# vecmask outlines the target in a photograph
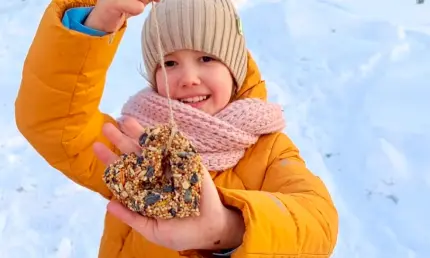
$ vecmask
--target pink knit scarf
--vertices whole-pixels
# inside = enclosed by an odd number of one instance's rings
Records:
[[[265,102],[259,99],[247,98],[248,99],[238,100],[231,103],[218,113],[213,116],[176,100],[172,100],[172,108],[174,112],[174,118],[179,130],[192,142],[198,152],[202,157],[204,164],[209,171],[221,171],[235,166],[245,153],[245,150],[257,141],[260,135],[267,134],[283,130],[285,124],[281,107],[277,105]],[[154,126],[158,124],[164,124],[169,122],[169,106],[168,99],[159,95],[151,88],[147,88],[138,92],[127,101],[122,110],[122,116],[130,116],[138,120],[142,126]]]

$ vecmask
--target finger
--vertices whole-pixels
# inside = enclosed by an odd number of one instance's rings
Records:
[[[155,220],[150,219],[128,209],[121,204],[117,201],[110,201],[107,206],[107,210],[116,217],[137,231],[141,234],[148,239],[155,239],[153,234],[155,225]]]
[[[128,14],[132,16],[135,16],[140,14],[143,12],[146,5],[143,1],[118,1],[118,6],[123,12]]]
[[[106,146],[103,143],[97,142],[93,144],[93,149],[96,156],[99,160],[100,160],[107,166],[113,163],[120,158]]]
[[[125,116],[121,125],[121,130],[128,136],[133,139],[134,139],[138,140],[140,136],[141,136],[143,132],[143,128],[136,119],[133,118],[128,116]]]
[[[210,174],[207,169],[203,167],[203,175],[201,190],[200,208],[202,213],[209,213],[211,212],[222,204],[222,203],[219,196],[218,191],[212,179]]]
[[[161,1],[159,0],[138,0],[141,2],[145,4],[146,5],[151,4],[149,3],[154,2],[157,3]]]
[[[108,123],[103,126],[102,130],[104,135],[108,138],[108,140],[112,143],[123,153],[129,153],[134,152],[138,153],[140,149],[139,145],[138,145],[137,141],[132,139],[123,133],[116,127],[112,124]]]

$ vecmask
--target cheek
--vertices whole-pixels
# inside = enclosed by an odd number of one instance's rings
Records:
[[[233,79],[229,71],[225,69],[219,69],[221,70],[216,73],[212,73],[210,77],[208,77],[212,80],[211,86],[211,90],[214,95],[214,99],[217,103],[219,105],[227,105],[230,100],[232,96],[233,84]]]
[[[220,104],[226,104],[230,101],[232,93],[232,86],[231,82],[222,81],[214,87],[213,88],[212,92],[213,92],[215,96],[215,100]]]
[[[158,69],[157,73],[156,71],[156,77],[155,75],[156,81],[156,87],[158,94],[164,97],[167,97],[167,91],[166,86],[164,82],[164,76],[161,70],[162,69]],[[169,84],[171,84],[170,78],[168,76]]]

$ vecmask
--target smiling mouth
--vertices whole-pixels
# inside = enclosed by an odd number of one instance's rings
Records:
[[[207,95],[203,96],[198,96],[190,98],[177,99],[181,102],[187,104],[194,104],[202,102],[210,98],[210,95]]]

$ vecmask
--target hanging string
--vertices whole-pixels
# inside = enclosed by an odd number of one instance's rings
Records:
[[[169,86],[167,72],[165,66],[165,62],[163,50],[161,40],[160,31],[157,16],[156,6],[157,6],[155,2],[152,2],[152,5],[151,12],[153,16],[155,24],[156,31],[157,43],[159,58],[163,75],[166,89],[169,107],[170,118],[171,132],[167,146],[167,149],[169,149],[173,140],[174,136],[177,132],[177,127],[174,119],[174,115],[170,94],[170,88]]]
[[[161,38],[156,9],[157,4],[155,2],[151,2],[152,4],[151,13],[152,13],[155,24],[158,53],[161,67],[165,84],[167,94],[169,109],[169,123],[171,126],[171,134],[168,141],[166,149],[169,149],[173,140],[174,136],[178,131],[177,126],[174,119],[174,114],[170,94],[170,90],[167,73],[165,66],[164,52],[162,47]],[[115,31],[109,36],[109,44],[112,44],[116,33]],[[121,18],[125,19],[127,18],[127,14],[123,13]]]
[[[163,52],[161,40],[160,31],[157,17],[156,6],[155,2],[152,2],[152,7],[151,11],[154,17],[154,19],[156,30],[157,44],[159,57],[162,71],[166,88],[167,96],[169,105],[170,115],[170,123],[175,124],[174,119],[173,111],[171,101],[170,94],[170,90],[168,80],[168,78],[165,66],[164,54]]]

